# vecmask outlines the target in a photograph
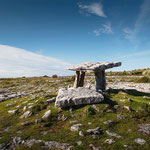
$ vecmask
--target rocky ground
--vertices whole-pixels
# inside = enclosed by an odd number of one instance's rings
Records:
[[[104,94],[104,101],[99,104],[85,105],[62,109],[54,107],[54,102],[59,88],[71,86],[73,85],[73,77],[61,78],[51,78],[47,77],[31,78],[3,79],[0,79],[0,150],[14,149],[21,150],[29,150],[52,149],[57,150],[61,149],[80,150],[115,150],[124,150],[128,149],[139,150],[150,150],[150,83],[135,83],[131,82],[129,75],[126,81],[124,77],[113,77],[113,79],[108,79],[107,91]],[[88,83],[93,84],[93,77],[87,77],[86,85]]]
[[[107,88],[108,90],[108,88],[119,89],[130,89],[139,91],[147,93],[150,93],[150,84],[148,83],[140,83],[126,82],[109,82]]]

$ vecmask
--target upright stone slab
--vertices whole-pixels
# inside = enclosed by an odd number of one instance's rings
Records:
[[[75,88],[79,87],[83,87],[84,84],[85,72],[81,71],[76,71],[76,75],[74,85]]]
[[[80,74],[79,87],[83,87],[84,85],[85,72],[82,72],[81,70]]]
[[[106,84],[105,75],[105,71],[104,70],[100,70],[100,71],[93,72],[95,73],[95,81],[96,91],[100,90],[104,91],[106,88]]]
[[[75,79],[74,86],[76,89],[79,85],[79,81],[80,75],[80,71],[76,71]]]

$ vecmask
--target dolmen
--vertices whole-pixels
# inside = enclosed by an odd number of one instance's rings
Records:
[[[106,87],[105,70],[111,68],[121,66],[121,62],[96,62],[94,63],[90,62],[86,62],[78,65],[75,65],[69,68],[68,70],[76,71],[76,75],[74,85],[72,88],[64,89],[60,89],[56,98],[55,105],[57,107],[66,107],[70,106],[88,104],[99,103],[104,100],[104,98],[102,92],[105,91]],[[85,72],[94,72],[95,76],[95,89],[91,89],[83,87],[84,85]]]

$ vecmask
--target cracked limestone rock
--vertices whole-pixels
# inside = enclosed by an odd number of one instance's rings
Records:
[[[104,98],[102,94],[90,89],[82,87],[78,87],[78,88],[61,89],[59,90],[58,95],[56,99],[55,106],[58,107],[65,107],[77,105],[90,104],[99,103],[104,100]]]
[[[80,126],[82,126],[82,124],[74,124],[76,125],[72,125],[70,129],[72,131],[78,131]]]
[[[102,129],[98,127],[94,129],[88,129],[87,131],[88,133],[96,135],[96,134],[99,135],[102,133]]]
[[[44,119],[48,118],[51,114],[51,110],[49,110],[45,112],[42,118]]]
[[[112,139],[107,139],[106,138],[105,143],[110,144],[114,143],[115,141]]]
[[[16,110],[9,110],[8,113],[13,114],[17,114],[18,113],[18,109],[14,109]]]
[[[116,133],[109,131],[111,130],[106,130],[106,133],[107,135],[119,138],[121,138],[121,136]]]
[[[32,114],[32,112],[30,111],[26,111],[21,117],[20,115],[20,119],[22,119],[30,117]]]
[[[147,142],[143,139],[139,138],[138,138],[133,141],[137,143],[138,144],[143,145]]]

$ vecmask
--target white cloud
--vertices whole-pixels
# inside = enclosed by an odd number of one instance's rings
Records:
[[[103,7],[101,3],[93,3],[89,5],[83,5],[79,4],[78,7],[79,5],[80,10],[83,10],[79,12],[85,11],[86,15],[93,14],[94,14],[101,17],[106,17],[104,18],[108,17],[104,14],[103,9]]]
[[[134,42],[136,44],[138,43],[137,36],[137,35],[141,30],[146,23],[148,23],[150,22],[146,20],[149,20],[150,8],[149,10],[150,2],[149,0],[144,0],[144,1],[140,8],[140,11],[138,15],[133,28],[132,29],[130,28],[124,28],[123,31],[125,34],[125,38],[132,42]]]
[[[70,72],[65,71],[67,70],[65,69],[71,65],[68,63],[55,58],[49,57],[34,53],[18,48],[4,45],[0,45],[0,77],[13,77],[30,76],[34,76],[51,75],[56,74],[61,75],[65,75]]]
[[[137,56],[146,56],[150,55],[150,50],[146,50],[144,51],[140,51],[126,55],[125,55],[121,58],[125,58]]]
[[[132,41],[136,40],[136,36],[134,31],[129,28],[124,28],[123,31],[125,34],[124,35],[127,40]]]
[[[113,34],[111,26],[111,23],[105,23],[107,24],[103,24],[101,28],[100,26],[100,28],[93,31],[93,32],[96,36],[100,36],[101,33],[109,34]]]

